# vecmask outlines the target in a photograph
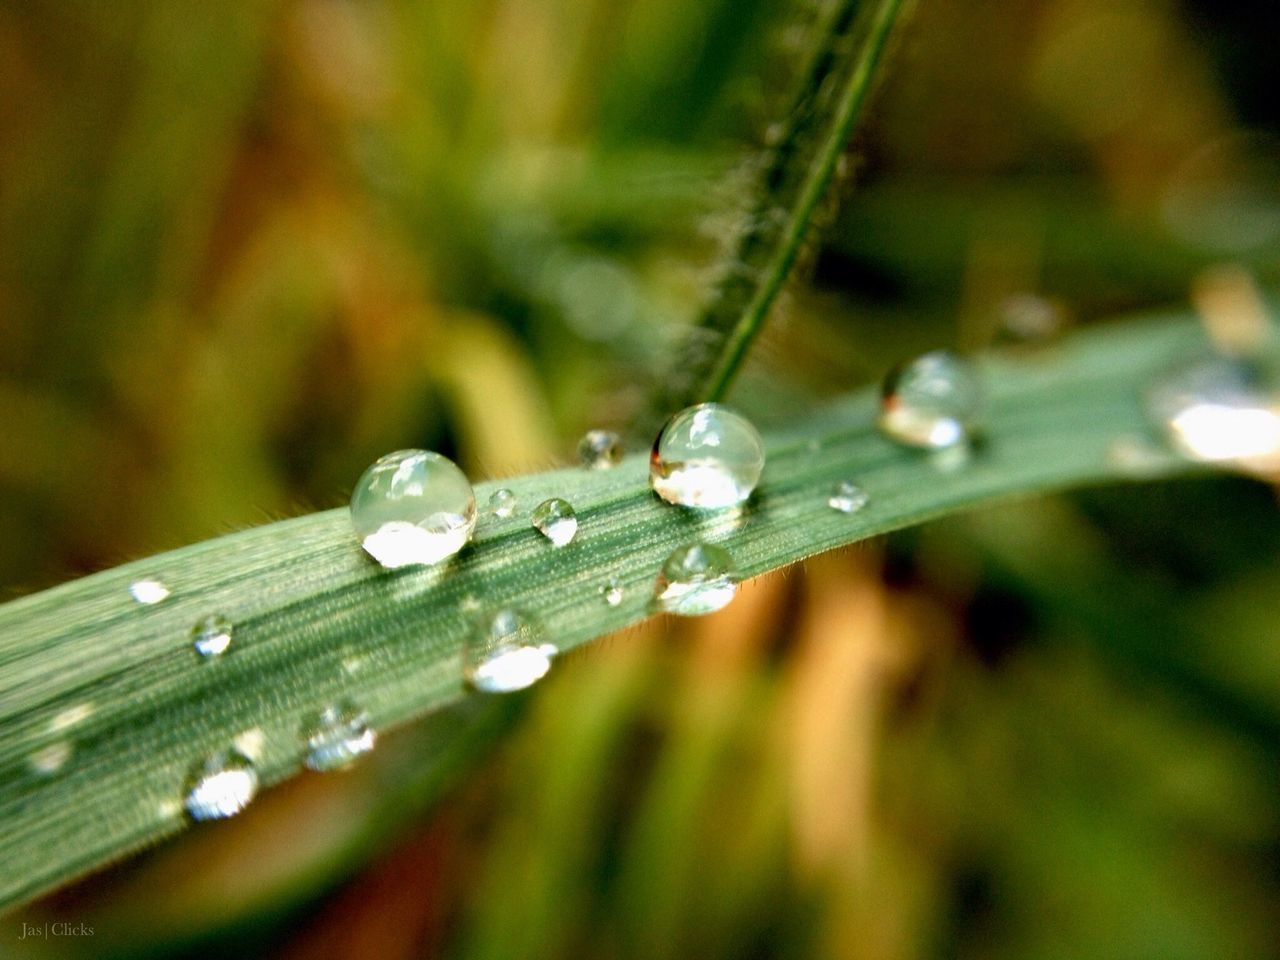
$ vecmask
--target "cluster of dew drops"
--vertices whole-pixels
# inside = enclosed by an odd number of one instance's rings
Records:
[[[393,452],[373,462],[356,484],[349,508],[355,535],[363,549],[384,568],[428,567],[444,563],[470,542],[479,515],[473,487],[457,465],[438,453],[417,449]],[[1174,450],[1194,460],[1240,462],[1256,456],[1280,457],[1280,377],[1274,364],[1213,353],[1165,373],[1146,394],[1147,411]],[[751,499],[765,468],[765,449],[759,433],[749,420],[723,404],[704,403],[679,411],[662,427],[651,449],[649,479],[653,492],[672,507],[702,512],[733,511]],[[985,390],[977,368],[963,356],[939,349],[892,369],[882,386],[878,428],[898,444],[943,455],[939,464],[966,463],[980,432]],[[525,689],[547,674],[558,651],[534,616],[513,606],[479,611],[464,650],[463,678],[477,692],[502,693]],[[652,577],[647,598],[655,610],[686,616],[706,615],[725,607],[737,593],[741,573],[726,548],[700,540],[677,545]],[[232,816],[251,801],[259,785],[253,761],[246,750],[234,747],[208,758],[192,774],[184,806],[198,820]],[[366,713],[345,700],[306,718],[301,731],[306,766],[319,771],[343,768],[373,748],[376,736]],[[553,551],[571,546],[580,523],[571,503],[551,496],[530,509],[527,520]],[[216,613],[196,622],[189,637],[196,654],[208,661],[222,656],[232,645],[233,625]],[[584,468],[607,471],[622,462],[622,444],[616,433],[593,429],[582,438],[578,450]],[[821,492],[826,508],[841,514],[858,514],[872,499],[862,487],[846,477]],[[635,585],[632,570],[611,574],[597,587],[601,603],[619,608]],[[499,488],[488,498],[487,511],[497,522],[518,517],[520,503],[512,489]],[[170,593],[161,581],[148,579],[130,584],[132,599],[144,606],[163,602]]]

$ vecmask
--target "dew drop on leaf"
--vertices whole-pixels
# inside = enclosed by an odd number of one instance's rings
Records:
[[[573,541],[578,529],[578,521],[572,506],[565,500],[558,498],[551,498],[540,503],[531,514],[531,524],[556,547],[562,547]]]
[[[887,377],[882,387],[879,427],[885,435],[902,444],[925,449],[940,449],[966,443],[971,440],[978,426],[983,402],[983,389],[976,367],[968,360],[948,351],[939,350],[928,353],[894,368]]]
[[[860,511],[869,501],[869,497],[860,487],[849,481],[841,481],[834,485],[827,499],[827,503],[830,508],[839,512],[849,514]]]
[[[191,639],[194,650],[202,658],[208,660],[223,654],[229,648],[232,638],[232,624],[226,617],[219,614],[211,614],[197,621],[191,631]]]
[[[546,674],[558,649],[546,641],[542,628],[533,617],[518,610],[504,608],[482,616],[477,622],[464,650],[464,677],[475,690],[488,693],[505,693],[527,688]]]
[[[723,548],[700,542],[679,547],[669,556],[660,569],[655,589],[655,599],[659,608],[667,612],[687,616],[697,616],[711,613],[725,607],[736,594],[740,579],[735,563],[729,553]]]
[[[231,817],[244,809],[255,796],[258,788],[258,776],[252,761],[237,748],[215,754],[197,767],[192,775],[185,801],[186,812],[196,821]]]
[[[162,602],[170,595],[170,591],[166,585],[156,579],[144,578],[132,582],[129,587],[129,592],[134,601],[143,605],[152,605]]]
[[[473,489],[463,472],[449,458],[425,450],[402,450],[381,457],[364,472],[353,491],[350,508],[353,526],[363,548],[386,569],[438,563],[457,553],[469,541],[476,522],[477,509]]]
[[[302,734],[306,749],[305,763],[308,768],[318,771],[330,771],[348,766],[361,756],[371,751],[375,747],[376,735],[369,723],[369,715],[347,700],[326,707],[304,724]]]
[[[488,502],[488,507],[491,514],[500,519],[511,518],[514,514],[518,503],[516,495],[509,488],[499,488],[490,495]]]
[[[765,464],[764,446],[758,431],[747,419],[719,403],[705,403],[684,409],[668,420],[656,438],[650,457],[650,481],[652,489],[665,501],[681,506],[708,509],[731,507],[745,502],[756,488]]]
[[[599,470],[612,468],[622,460],[622,445],[618,433],[606,430],[595,429],[589,431],[583,436],[578,445],[578,453],[580,461],[586,468]]]

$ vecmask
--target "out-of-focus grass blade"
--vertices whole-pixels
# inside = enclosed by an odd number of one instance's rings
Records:
[[[252,746],[263,783],[279,782],[302,766],[300,727],[319,708],[346,697],[368,712],[378,729],[399,724],[465,697],[460,657],[479,610],[510,604],[543,622],[549,639],[564,651],[650,615],[655,572],[673,547],[695,538],[716,539],[732,553],[745,576],[756,575],[831,548],[999,498],[1113,479],[1132,469],[1109,455],[1116,436],[1146,431],[1139,385],[1172,359],[1205,342],[1197,327],[1182,317],[1100,329],[1029,360],[991,358],[984,363],[990,398],[985,441],[968,463],[951,464],[893,445],[875,430],[875,395],[867,390],[766,438],[769,458],[760,487],[748,508],[733,514],[698,514],[667,505],[648,491],[646,456],[635,454],[611,471],[561,470],[502,481],[520,500],[513,519],[481,518],[473,545],[440,570],[385,572],[364,556],[341,509],[271,524],[125,565],[0,607],[0,903],[17,903],[184,828],[183,793],[196,763],[239,740]],[[528,524],[530,508],[551,495],[567,498],[577,509],[581,529],[571,545],[556,550]],[[189,642],[196,620],[219,613],[235,625],[229,651],[202,663]],[[833,483],[853,479],[871,498],[865,509],[850,516],[826,505]],[[163,582],[171,593],[161,602],[144,607],[130,597],[129,584],[146,577]],[[613,608],[600,597],[600,585],[612,576],[624,583],[625,599]],[[1157,455],[1145,468],[1151,475],[1183,469],[1174,458]],[[482,505],[498,483],[477,486]]]

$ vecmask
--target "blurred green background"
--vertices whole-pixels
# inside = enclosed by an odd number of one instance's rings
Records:
[[[265,795],[234,822],[207,826],[0,921],[0,957],[543,958],[1260,958],[1280,955],[1280,528],[1272,486],[1223,476],[1095,491],[993,509],[858,547],[749,584],[727,611],[695,623],[652,622],[571,656],[534,692],[497,705],[472,703],[384,737],[374,757],[348,774],[302,777]],[[679,347],[743,208],[748,171],[803,61],[821,5],[742,0],[267,0],[202,4],[4,1],[0,16],[0,583],[11,597],[144,554],[343,501],[364,466],[386,450],[418,445],[447,453],[480,478],[563,463],[584,427],[626,425]],[[1280,117],[1272,5],[1184,0],[920,0],[846,163],[837,197],[731,399],[765,423],[877,378],[900,357],[936,345],[1051,351],[1055,335],[1129,311],[1186,302],[1206,270],[1231,263],[1266,289],[1280,271]],[[90,924],[93,936],[18,942],[21,922]]]

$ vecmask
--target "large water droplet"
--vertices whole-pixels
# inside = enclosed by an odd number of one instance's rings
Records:
[[[476,502],[470,482],[452,461],[436,453],[420,450],[402,450],[383,456],[368,468],[357,483],[351,499],[351,520],[364,549],[386,568],[438,563],[457,553],[469,540],[476,522]]]
[[[740,578],[730,554],[721,547],[699,542],[680,547],[669,556],[660,570],[656,585],[655,596],[658,606],[664,611],[686,616],[709,614],[726,606],[735,596]]]
[[[191,638],[194,649],[203,658],[212,658],[220,655],[228,649],[232,639],[232,624],[227,618],[219,614],[212,614],[201,619],[192,627]]]
[[[530,616],[514,609],[502,609],[480,618],[465,650],[464,675],[468,683],[477,690],[488,693],[510,692],[526,688],[544,676],[550,668],[552,659],[557,651],[555,646],[545,642],[541,626]]]
[[[827,500],[828,506],[836,511],[847,514],[857,512],[867,505],[869,497],[861,488],[849,481],[841,481],[832,488]]]
[[[578,521],[572,506],[565,500],[558,498],[551,498],[538,505],[531,514],[531,524],[556,547],[563,547],[572,541],[576,535],[578,527]]]
[[[978,425],[983,399],[983,390],[977,370],[970,361],[948,351],[939,350],[925,354],[892,370],[883,384],[879,425],[884,433],[898,442],[915,447],[937,449],[967,442]]]
[[[1280,365],[1271,356],[1246,358],[1212,355],[1187,362],[1158,379],[1147,392],[1147,406],[1150,416],[1164,430],[1172,446],[1185,457],[1198,461],[1230,464],[1263,473],[1280,471]]]
[[[133,581],[128,588],[131,596],[138,604],[149,605],[160,603],[170,595],[170,591],[166,585],[155,579],[146,578]]]
[[[611,607],[616,607],[620,605],[624,597],[624,587],[620,580],[616,577],[610,577],[601,587],[601,595],[607,605]]]
[[[347,700],[327,707],[305,724],[301,732],[307,748],[305,763],[308,768],[318,771],[330,771],[347,766],[374,748],[376,736],[369,724],[369,716]]]
[[[252,761],[237,748],[214,755],[195,769],[185,800],[186,811],[195,821],[230,817],[244,809],[257,793],[258,777]]]
[[[514,515],[518,502],[516,495],[509,488],[499,488],[490,495],[488,502],[489,509],[493,516],[502,519],[510,518]]]
[[[578,454],[582,464],[591,469],[608,469],[617,465],[622,460],[622,448],[621,441],[617,433],[611,431],[595,429],[587,432],[578,444]]]
[[[671,418],[658,434],[651,453],[650,480],[653,490],[665,501],[682,506],[713,509],[733,506],[747,501],[759,481],[765,462],[765,452],[759,433],[747,419],[720,404],[706,403],[685,409]]]

